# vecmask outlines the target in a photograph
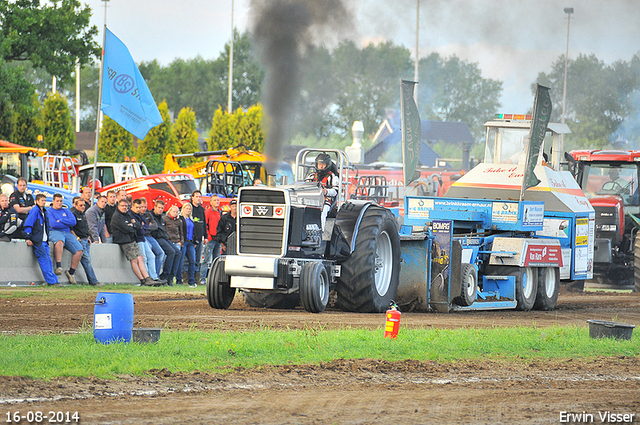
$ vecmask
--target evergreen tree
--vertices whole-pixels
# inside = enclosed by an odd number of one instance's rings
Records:
[[[75,133],[67,100],[59,93],[49,94],[45,100],[43,112],[43,126],[44,146],[50,152],[62,150],[70,150],[75,148]]]
[[[105,162],[123,162],[125,157],[133,156],[135,152],[133,145],[133,135],[127,131],[109,117],[105,116],[100,130],[98,160]]]
[[[198,143],[198,133],[196,129],[196,115],[193,109],[186,107],[181,110],[173,127],[176,141],[176,149],[173,153],[192,153],[200,151],[200,147]],[[186,158],[183,162],[183,166],[190,165],[196,162],[196,158]]]
[[[11,103],[7,101],[0,101],[0,140],[5,140],[9,141],[13,139],[13,136],[15,124]]]
[[[38,142],[38,135],[42,135],[42,131],[40,117],[40,104],[37,96],[34,92],[32,96],[32,103],[30,106],[26,105],[18,105],[15,107],[16,111],[14,115],[15,123],[15,129],[13,139],[14,142],[24,146],[41,147],[41,142]]]
[[[265,135],[262,127],[263,113],[263,109],[261,104],[250,107],[243,115],[243,117],[239,122],[237,133],[237,140],[238,144],[243,143],[250,149],[260,152],[264,152]],[[243,113],[239,109],[236,113]]]
[[[154,174],[163,172],[164,156],[167,152],[174,150],[174,138],[172,132],[172,124],[166,101],[163,100],[158,106],[163,122],[159,125],[151,129],[143,140],[139,142],[137,152],[138,161],[144,161],[150,173]]]
[[[238,121],[235,113],[231,115],[219,108],[214,113],[211,129],[207,141],[209,150],[224,150],[233,147],[237,145],[236,140],[235,123]]]

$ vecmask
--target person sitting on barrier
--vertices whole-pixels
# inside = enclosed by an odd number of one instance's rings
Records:
[[[46,195],[42,194],[37,194],[35,198],[35,208],[30,209],[24,224],[24,229],[27,245],[32,246],[37,260],[46,283],[49,285],[59,285],[58,278],[54,272],[48,243],[49,239],[49,231],[47,219],[47,211],[45,207],[46,199]]]
[[[183,223],[179,215],[179,208],[173,204],[169,209],[163,219],[165,225],[165,229],[169,237],[170,241],[178,251],[178,258],[175,270],[176,285],[180,285],[183,283],[182,270],[182,258],[184,254],[183,249],[185,238],[183,231]]]
[[[145,233],[144,237],[146,242],[152,250],[155,262],[154,266],[155,274],[158,276],[157,283],[165,284],[167,281],[160,276],[166,256],[160,244],[153,236],[153,231],[157,230],[158,226],[150,211],[147,208],[147,200],[144,198],[140,198],[141,203],[139,209],[140,215],[143,220],[143,228]],[[153,279],[154,275],[150,273]]]
[[[4,194],[0,194],[0,242],[10,242],[12,238],[20,235],[20,238],[24,237],[23,232],[20,230],[22,226],[23,222],[19,217],[17,212],[10,204],[9,198]]]
[[[16,183],[16,191],[12,193],[9,198],[9,202],[10,206],[14,208],[19,215],[19,217],[22,221],[26,220],[27,215],[32,208],[34,208],[35,203],[34,199],[32,195],[26,192],[27,188],[27,180],[23,177],[19,177]]]
[[[144,259],[147,272],[157,286],[167,282],[160,282],[158,276],[155,263],[156,257],[151,245],[146,238],[146,234],[148,230],[148,224],[142,216],[142,200],[140,199],[133,200],[131,209],[129,213],[141,225],[136,227],[136,240]]]
[[[320,153],[315,160],[315,170],[306,177],[305,181],[317,182],[322,185],[324,197],[325,197],[323,209],[321,215],[321,221],[322,229],[324,229],[327,216],[331,209],[336,199],[338,193],[337,186],[338,185],[337,178],[333,171],[335,167],[329,155],[325,153]]]
[[[48,221],[50,232],[50,239],[54,246],[54,255],[56,263],[55,274],[62,275],[62,262],[63,248],[72,253],[72,258],[70,268],[65,273],[70,283],[75,285],[77,283],[74,275],[78,265],[83,255],[83,248],[76,236],[71,233],[71,228],[76,225],[76,219],[73,213],[63,207],[63,195],[56,193],[53,198],[52,208],[48,209]]]
[[[105,208],[107,204],[107,197],[101,194],[98,198],[96,203],[87,210],[85,212],[86,219],[90,234],[90,239],[92,243],[103,243],[107,242],[107,238],[106,217]]]
[[[156,200],[151,215],[157,224],[157,229],[151,231],[151,234],[159,244],[164,252],[165,258],[160,279],[162,280],[166,280],[169,286],[173,286],[173,281],[177,272],[177,269],[181,259],[181,247],[177,247],[171,240],[166,228],[166,226],[163,215],[165,204],[165,202],[161,200]]]
[[[82,246],[83,250],[82,256],[80,261],[85,271],[89,285],[96,286],[104,286],[98,281],[91,263],[90,248],[90,233],[89,228],[84,211],[86,207],[85,201],[80,197],[73,197],[73,206],[70,210],[76,219],[76,225],[71,228],[71,232],[75,235]]]
[[[137,243],[136,234],[136,228],[141,227],[141,223],[136,220],[129,212],[129,205],[126,199],[121,199],[118,203],[117,209],[112,218],[111,225],[113,232],[113,242],[119,245],[127,260],[130,261],[133,272],[140,281],[141,285],[146,286],[155,286],[155,284],[149,275],[146,269],[143,256]]]

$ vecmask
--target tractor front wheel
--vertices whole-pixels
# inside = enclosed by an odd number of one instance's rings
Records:
[[[213,263],[207,278],[207,297],[209,304],[212,308],[223,309],[228,309],[235,297],[236,289],[230,287],[229,277],[224,275],[224,263],[220,258],[216,258]]]
[[[324,311],[328,303],[329,297],[329,288],[330,284],[327,272],[322,262],[317,261],[304,264],[301,271],[300,282],[300,298],[302,305],[307,312],[318,313]]]

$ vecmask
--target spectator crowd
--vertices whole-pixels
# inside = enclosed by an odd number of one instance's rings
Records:
[[[39,194],[34,197],[26,191],[28,182],[23,178],[18,178],[14,193],[9,196],[0,193],[0,242],[8,242],[14,239],[24,239],[33,250],[47,285],[60,285],[60,279],[64,274],[69,284],[77,284],[75,273],[79,265],[84,269],[89,285],[102,286],[93,270],[91,258],[91,245],[105,243],[117,244],[130,264],[133,272],[144,286],[178,285],[187,284],[193,287],[205,283],[208,271],[214,259],[224,253],[229,235],[235,231],[237,208],[235,199],[231,201],[229,211],[224,214],[220,207],[220,199],[216,194],[210,197],[210,208],[203,207],[201,191],[192,192],[191,201],[180,208],[172,206],[165,212],[165,202],[158,199],[149,207],[145,198],[133,199],[124,190],[116,191],[111,190],[92,199],[90,188],[82,188],[81,195],[73,198],[73,207],[68,209],[63,206],[63,196],[55,193],[51,206],[46,208],[46,195]],[[68,270],[62,269],[62,258],[64,249],[71,253],[71,261]]]

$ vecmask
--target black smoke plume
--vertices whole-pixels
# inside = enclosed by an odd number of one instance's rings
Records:
[[[352,26],[350,14],[340,0],[252,0],[251,5],[252,35],[262,64],[265,70],[265,78],[262,88],[262,101],[265,107],[265,123],[266,133],[265,154],[270,162],[279,162],[282,155],[282,147],[286,142],[289,135],[287,130],[290,126],[293,108],[299,94],[300,64],[306,48],[313,43],[323,44],[324,39],[332,39]]]

